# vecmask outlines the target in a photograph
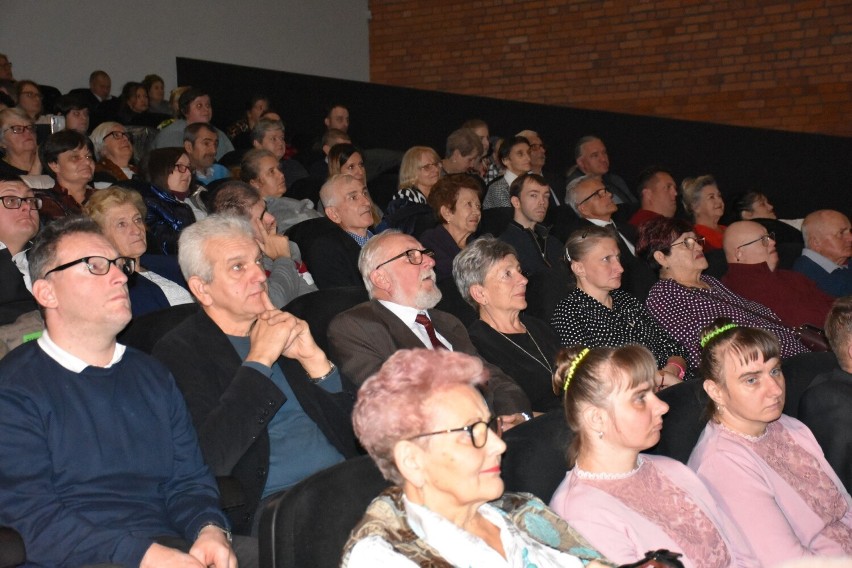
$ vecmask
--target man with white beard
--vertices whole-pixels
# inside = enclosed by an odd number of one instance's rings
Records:
[[[397,350],[414,348],[447,349],[478,355],[463,324],[450,314],[433,309],[442,297],[435,280],[433,252],[409,235],[390,230],[372,238],[361,251],[358,266],[371,300],[337,315],[328,328],[329,345],[343,372],[357,387],[378,370],[384,361]],[[497,367],[484,362],[490,374],[486,395],[495,413],[502,416],[504,430],[531,416],[530,403],[522,389]]]

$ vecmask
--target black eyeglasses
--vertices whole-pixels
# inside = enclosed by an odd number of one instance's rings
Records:
[[[487,441],[489,431],[494,431],[500,438],[502,435],[502,424],[501,419],[497,416],[493,416],[487,422],[483,421],[479,421],[463,427],[432,432],[417,435],[409,438],[409,440],[436,435],[459,432],[466,432],[470,435],[471,442],[474,448],[480,448],[484,447]]]
[[[134,258],[120,256],[114,259],[109,259],[99,256],[90,256],[81,258],[58,266],[46,272],[44,276],[45,278],[51,273],[65,270],[78,264],[85,264],[90,273],[94,275],[106,275],[110,270],[110,266],[114,264],[119,269],[128,277],[134,272],[136,262]]]
[[[10,131],[15,134],[19,135],[26,131],[29,132],[35,132],[35,125],[15,125],[7,128],[3,131],[6,132]]]
[[[427,249],[409,249],[381,263],[373,269],[376,270],[388,263],[403,257],[407,257],[408,262],[413,265],[418,265],[422,264],[424,256],[435,257],[435,252],[431,249],[425,248]]]
[[[703,248],[705,241],[705,237],[701,236],[702,237],[685,237],[682,241],[673,243],[670,246],[670,248],[680,245],[684,245],[687,250],[693,250],[696,244],[700,244]]]
[[[112,131],[104,136],[104,140],[105,140],[111,137],[117,140],[124,138],[130,139],[130,135],[126,132],[122,131]]]
[[[760,237],[756,239],[743,244],[736,248],[739,249],[752,244],[759,242],[761,242],[764,247],[769,247],[769,240],[775,241],[775,232],[769,232],[769,233]]]
[[[42,199],[35,197],[2,196],[0,199],[3,205],[6,209],[20,209],[24,203],[27,203],[30,207],[32,209],[38,210],[42,208]]]
[[[590,200],[594,198],[601,198],[610,191],[605,187],[598,189],[587,197],[576,204],[577,207]]]
[[[438,162],[431,162],[433,163],[429,163],[422,165],[418,166],[418,169],[423,170],[427,170],[435,168],[436,169],[440,167],[440,163]]]
[[[183,164],[176,163],[175,165],[174,163],[174,169],[178,171],[180,173],[184,173],[188,172],[192,173],[194,172],[194,168],[192,166]]]

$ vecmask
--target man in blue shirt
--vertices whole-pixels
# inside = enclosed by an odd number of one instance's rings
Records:
[[[801,255],[794,263],[793,269],[813,280],[827,294],[838,297],[852,294],[852,271],[848,266],[849,259],[852,255],[852,226],[846,215],[834,210],[818,210],[805,217],[802,226],[802,233],[805,245]]]
[[[132,319],[126,277],[133,272],[133,259],[121,257],[89,218],[70,217],[46,226],[32,246],[30,264],[34,297],[43,309],[46,329],[41,338],[17,348],[0,363],[0,511],[0,524],[14,528],[23,536],[29,566],[76,566],[100,564],[149,567],[180,566],[235,568],[237,560],[229,543],[228,521],[220,509],[216,485],[202,458],[186,407],[168,371],[150,357],[116,342],[116,335]],[[190,543],[186,552],[157,543],[165,537]]]

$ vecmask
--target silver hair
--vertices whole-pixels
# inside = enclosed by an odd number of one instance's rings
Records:
[[[577,188],[583,183],[593,178],[588,175],[583,175],[572,180],[567,184],[565,202],[571,207],[574,212],[579,214],[577,207],[578,200],[577,197]]]
[[[125,128],[119,122],[108,121],[100,124],[96,127],[94,129],[89,137],[92,141],[96,158],[99,161],[102,157],[102,151],[104,144],[105,137],[116,128]]]
[[[262,143],[263,140],[267,132],[275,130],[280,130],[284,133],[285,129],[283,122],[279,120],[274,120],[267,118],[261,118],[252,129],[250,134],[252,142]]]
[[[453,260],[453,275],[455,283],[463,299],[476,310],[480,308],[479,304],[474,300],[469,289],[474,285],[482,285],[488,273],[493,266],[509,255],[517,256],[516,250],[508,243],[492,236],[488,235],[479,238],[468,244]]]
[[[349,174],[336,174],[328,179],[323,185],[320,190],[319,195],[324,208],[332,207],[336,205],[336,198],[335,189],[340,185],[354,182],[359,183],[357,179]]]
[[[207,246],[208,241],[215,238],[228,237],[246,237],[254,241],[253,232],[250,225],[246,219],[230,214],[213,214],[186,227],[181,233],[178,243],[178,261],[184,278],[188,281],[191,276],[196,276],[206,283],[212,282],[214,260],[208,255]]]
[[[529,129],[525,129],[517,133],[515,136],[518,137],[530,138],[532,136],[538,137],[540,138],[539,134],[535,131]]]
[[[370,298],[373,298],[373,285],[370,279],[370,275],[375,268],[375,265],[379,263],[378,257],[382,250],[382,246],[386,240],[390,237],[403,234],[400,230],[394,229],[388,229],[370,239],[367,243],[361,250],[358,261],[358,268],[361,275]]]

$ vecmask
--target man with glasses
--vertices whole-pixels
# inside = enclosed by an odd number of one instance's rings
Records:
[[[29,290],[31,288],[29,268],[26,253],[32,239],[39,230],[38,210],[41,206],[41,200],[35,197],[32,190],[18,178],[0,179],[0,247],[0,325],[7,325],[12,323],[22,315],[37,310],[37,305]]]
[[[146,355],[117,343],[116,336],[132,318],[126,278],[133,269],[134,259],[120,257],[92,219],[71,216],[45,227],[32,247],[30,263],[34,296],[45,312],[45,334],[13,351],[0,362],[0,467],[0,525],[12,527],[23,536],[28,563],[46,566],[124,565],[139,566],[213,565],[219,568],[234,568],[237,562],[229,541],[228,521],[220,509],[218,490],[204,463],[186,406],[167,369]]]
[[[805,276],[796,272],[779,268],[779,258],[773,233],[769,232],[760,224],[752,221],[738,221],[729,225],[724,234],[723,247],[728,266],[727,271],[722,280],[723,284],[736,293],[766,306],[776,313],[787,326],[794,327],[806,324],[811,324],[821,328],[834,299],[819,289],[817,285]]]
[[[622,289],[631,293],[642,301],[646,298],[649,290],[656,280],[656,277],[649,267],[636,256],[635,245],[638,235],[636,229],[630,224],[615,220],[614,216],[619,207],[614,201],[612,193],[600,178],[588,175],[575,178],[567,184],[566,203],[578,214],[579,222],[575,225],[575,229],[581,229],[591,224],[610,229],[614,232],[621,256],[620,261],[625,271],[622,277]]]
[[[564,177],[544,172],[547,148],[542,139],[537,132],[527,129],[516,134],[516,136],[524,137],[529,141],[530,151],[530,172],[538,175],[547,180],[549,187],[549,199],[550,207],[549,212],[554,211],[561,203],[560,199],[552,188],[557,187],[564,187]]]
[[[378,370],[386,359],[399,349],[423,348],[452,350],[478,355],[463,324],[453,315],[433,309],[442,296],[435,279],[433,252],[412,237],[395,230],[388,230],[372,239],[362,250],[357,263],[371,300],[340,314],[331,322],[328,331],[330,349],[341,365],[345,376],[359,386]],[[531,413],[529,400],[517,384],[497,367],[484,362],[491,376],[488,389],[495,413],[504,416],[504,425],[510,427],[524,420]]]
[[[313,338],[306,322],[275,308],[269,298],[261,251],[249,224],[241,217],[212,215],[184,229],[179,240],[179,262],[190,289],[202,308],[158,341],[152,353],[169,367],[188,404],[205,459],[215,475],[234,478],[223,490],[223,502],[233,504],[227,509],[236,533],[249,534],[256,528],[263,502],[312,474],[357,454],[349,416],[352,398],[342,391],[341,374]]]

